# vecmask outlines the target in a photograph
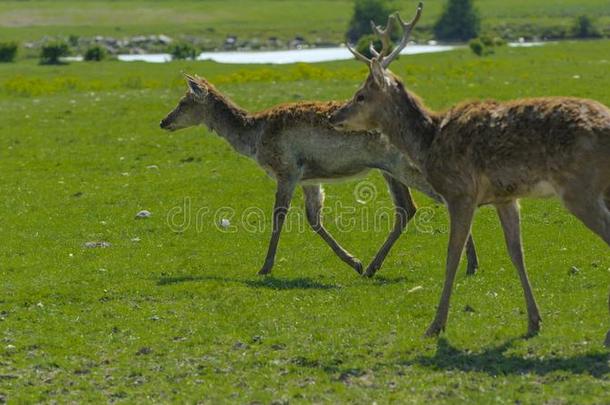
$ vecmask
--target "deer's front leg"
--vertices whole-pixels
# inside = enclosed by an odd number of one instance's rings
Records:
[[[504,232],[507,248],[512,261],[517,270],[524,293],[528,317],[528,336],[533,336],[539,332],[541,319],[538,308],[528,277],[524,260],[520,230],[520,216],[518,204],[515,200],[509,203],[496,205],[496,209],[498,213]]]
[[[472,221],[476,208],[476,204],[469,198],[463,198],[457,200],[448,202],[448,207],[450,219],[450,233],[447,256],[445,279],[440,301],[435,318],[427,330],[425,335],[430,337],[436,336],[445,328],[447,320],[451,294],[456,273],[466,241],[470,233]]]
[[[273,266],[280,235],[290,204],[294,191],[296,185],[296,181],[278,180],[277,188],[273,213],[272,233],[265,261],[263,266],[258,274],[261,275],[265,275],[270,273]]]

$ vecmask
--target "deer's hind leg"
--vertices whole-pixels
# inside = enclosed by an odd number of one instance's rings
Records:
[[[592,192],[585,187],[577,184],[576,186],[568,188],[562,195],[563,202],[567,209],[590,229],[599,236],[610,246],[610,193],[607,189],[605,192]]]
[[[414,217],[417,209],[410,192],[409,188],[388,174],[382,173],[386,181],[395,206],[395,222],[392,230],[370,264],[365,271],[364,275],[371,278],[380,268],[389,252],[406,227],[409,220]]]
[[[584,190],[582,185],[576,185],[566,189],[566,192],[562,195],[562,199],[567,209],[586,225],[590,229],[598,235],[610,246],[610,186],[600,193],[592,193],[588,190]],[[610,331],[608,331],[605,341],[605,346],[610,348]],[[609,297],[609,312],[610,310],[610,295]]]
[[[338,257],[353,268],[360,274],[362,274],[362,263],[339,244],[326,229],[322,222],[321,213],[324,201],[324,192],[319,184],[314,186],[302,186],[304,194],[307,220],[312,228],[330,247]]]
[[[605,343],[604,343],[606,347],[610,349],[610,330],[609,330],[606,336]],[[608,302],[609,306],[609,312],[610,310],[610,294],[609,296]]]

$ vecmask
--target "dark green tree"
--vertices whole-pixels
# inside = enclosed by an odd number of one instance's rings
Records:
[[[592,38],[601,37],[601,34],[595,25],[593,19],[585,15],[582,15],[577,17],[572,28],[573,35],[578,38]]]
[[[18,44],[15,42],[0,42],[0,62],[13,62],[16,56],[18,48]]]
[[[448,41],[466,41],[478,37],[480,30],[480,18],[478,13],[473,4],[473,0],[449,0],[441,16],[434,27],[434,32],[437,39]]]
[[[385,25],[388,17],[392,13],[392,9],[388,4],[387,0],[355,0],[354,11],[347,33],[348,40],[352,43],[356,43],[362,36],[371,34],[371,29],[370,20],[375,21],[376,24]]]

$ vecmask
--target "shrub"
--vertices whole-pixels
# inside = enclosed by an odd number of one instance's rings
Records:
[[[371,20],[378,24],[385,24],[389,15],[394,11],[388,5],[386,0],[355,0],[354,13],[348,27],[347,36],[348,40],[355,44],[362,36],[371,34],[371,27],[370,22]]]
[[[494,48],[503,46],[507,43],[501,38],[497,37],[481,36],[482,37],[475,38],[469,41],[469,46],[472,52],[479,56],[484,56],[489,55],[495,53]]]
[[[103,47],[96,45],[93,46],[88,48],[85,53],[84,56],[84,60],[87,61],[99,61],[103,60],[106,56],[107,52],[106,51]]]
[[[60,64],[60,57],[69,55],[69,46],[64,42],[58,41],[48,43],[42,46],[40,56],[40,63],[44,65],[49,65]]]
[[[478,36],[480,31],[480,18],[478,12],[473,5],[473,0],[449,0],[441,16],[434,26],[434,32],[437,39],[451,41],[467,41]]]
[[[483,35],[478,38],[482,44],[486,47],[492,47],[494,46],[494,42],[492,38],[491,37],[486,35]]]
[[[173,45],[169,48],[169,52],[173,60],[188,59],[195,59],[198,53],[196,48],[192,45],[188,43],[178,43]]]
[[[0,62],[13,62],[17,54],[18,44],[14,42],[0,42]]]
[[[503,38],[499,37],[494,37],[493,40],[493,45],[496,47],[501,47],[506,45],[508,43]]]
[[[595,25],[593,20],[589,17],[585,15],[582,15],[577,17],[572,28],[573,35],[578,38],[591,38],[602,37],[600,32]]]
[[[474,53],[479,56],[482,56],[484,52],[485,48],[485,46],[483,42],[480,38],[476,38],[471,40],[470,39],[469,46],[473,53]]]
[[[380,53],[382,46],[382,44],[378,37],[372,34],[368,35],[362,36],[358,42],[357,41],[356,50],[363,55],[369,58],[373,56],[370,51],[370,43],[373,42],[376,50]],[[393,48],[393,46],[390,46],[389,53]]]
[[[79,36],[72,34],[70,36],[69,34],[68,41],[69,45],[73,47],[77,47],[79,44]]]

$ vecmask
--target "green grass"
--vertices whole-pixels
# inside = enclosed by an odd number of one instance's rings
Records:
[[[223,39],[228,35],[236,35],[242,38],[258,38],[264,40],[271,36],[289,40],[300,34],[313,43],[316,39],[337,42],[343,41],[354,3],[350,0],[234,0],[178,1],[166,2],[150,0],[116,1],[58,1],[32,0],[28,1],[0,1],[0,36],[18,40],[36,40],[46,35],[65,36],[71,34],[84,36],[107,35],[118,37],[139,34],[195,35],[216,42]],[[483,29],[512,38],[522,35],[546,35],[568,30],[576,16],[584,14],[596,18],[600,28],[610,31],[610,9],[606,0],[557,0],[550,3],[546,0],[477,0],[483,21]],[[418,28],[429,31],[441,12],[444,2],[440,0],[428,0],[425,15]],[[394,2],[406,17],[412,14],[417,0]]]
[[[179,62],[161,65],[111,62],[50,67],[26,61],[0,67],[0,188],[3,192],[0,213],[0,397],[12,403],[78,401],[252,403],[314,402],[551,403],[608,403],[610,399],[610,363],[601,341],[609,327],[608,296],[610,265],[608,247],[553,201],[523,201],[524,242],[530,274],[544,321],[541,335],[525,341],[526,315],[519,281],[505,251],[500,227],[492,209],[480,209],[474,227],[482,268],[476,277],[458,276],[447,331],[439,341],[421,338],[431,320],[442,284],[447,222],[445,210],[416,193],[419,206],[429,207],[433,219],[409,227],[374,280],[363,280],[336,258],[313,232],[294,227],[283,234],[273,277],[256,277],[268,242],[274,184],[253,162],[238,156],[223,141],[199,128],[170,134],[158,130],[158,121],[173,107],[184,90],[179,71],[203,74],[244,106],[253,110],[296,99],[341,99],[350,96],[365,76],[365,68],[356,62],[274,67],[227,66],[204,62]],[[443,54],[402,57],[393,68],[433,108],[443,108],[465,98],[511,98],[542,95],[570,95],[594,98],[610,106],[608,63],[610,41],[555,44],[535,49],[502,49],[492,57],[481,59],[464,50]],[[346,247],[367,263],[385,238],[385,231],[362,230],[373,210],[392,207],[379,173],[367,178],[378,190],[377,198],[363,206],[353,196],[358,181],[327,186],[327,206],[356,206],[354,231],[340,232],[336,208],[326,214],[328,227]],[[167,224],[167,215],[188,198],[193,212],[202,216],[178,232]],[[252,224],[265,227],[265,232],[248,232],[240,217],[250,206],[259,208],[268,215]],[[215,224],[220,217],[230,217],[238,232],[222,232]],[[110,248],[86,249],[82,245],[89,241],[110,241]],[[145,221],[133,219],[138,210],[149,209],[154,215]],[[303,214],[300,193],[294,200],[294,215]]]

